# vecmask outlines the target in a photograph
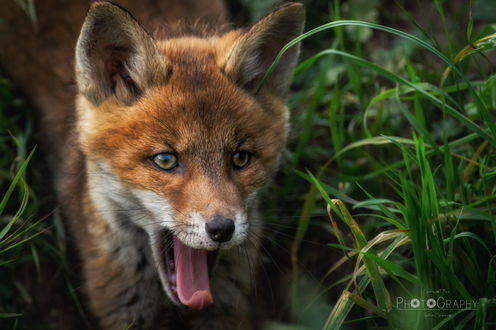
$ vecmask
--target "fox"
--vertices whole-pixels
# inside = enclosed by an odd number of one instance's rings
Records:
[[[29,24],[20,24],[22,13],[13,2],[1,4],[4,21],[0,25],[0,63],[11,79],[23,88],[37,110],[44,150],[71,239],[80,259],[84,294],[89,309],[102,329],[258,329],[261,325],[254,301],[254,273],[260,261],[260,239],[263,235],[263,224],[258,205],[258,193],[270,180],[277,169],[289,132],[289,111],[286,101],[300,48],[299,43],[287,50],[265,81],[264,76],[283,46],[300,35],[304,29],[305,9],[301,3],[291,2],[279,6],[247,28],[232,28],[227,23],[227,10],[223,1],[141,1],[93,1],[87,10],[88,1],[47,0],[39,9],[35,29]]]

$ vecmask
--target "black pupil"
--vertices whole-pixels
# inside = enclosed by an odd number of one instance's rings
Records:
[[[235,161],[235,165],[239,167],[243,167],[246,164],[248,155],[246,152],[238,152],[234,155]]]

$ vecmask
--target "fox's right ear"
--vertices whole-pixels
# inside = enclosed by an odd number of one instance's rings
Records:
[[[128,105],[133,103],[141,94],[144,89],[151,86],[165,81],[167,72],[165,62],[155,45],[151,37],[127,11],[113,4],[106,2],[94,2],[89,10],[76,45],[76,64],[77,82],[79,93],[86,97],[92,104],[98,105],[109,97],[115,96],[117,102]]]
[[[240,86],[252,92],[256,91],[261,82],[264,75],[284,45],[300,35],[303,30],[305,18],[305,10],[302,3],[286,3],[263,17],[237,39],[229,52],[223,70],[234,81]],[[286,97],[293,74],[293,69],[297,61],[300,45],[297,44],[286,51],[265,83],[265,89],[280,97]]]

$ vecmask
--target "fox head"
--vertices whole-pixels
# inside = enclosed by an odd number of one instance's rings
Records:
[[[298,3],[287,4],[273,11],[250,27],[204,37],[187,36],[154,39],[127,11],[107,2],[96,2],[90,7],[76,46],[77,108],[79,139],[86,161],[90,198],[105,220],[117,231],[123,222],[143,229],[148,233],[158,271],[165,289],[172,300],[194,308],[203,308],[212,302],[205,270],[207,252],[242,244],[254,226],[247,214],[248,204],[276,167],[287,136],[289,114],[285,101],[299,51],[296,45],[285,53],[261,89],[257,91],[263,76],[283,46],[302,32],[304,21],[304,7]],[[187,280],[183,272],[194,272],[197,279]],[[163,252],[173,245],[173,252]]]

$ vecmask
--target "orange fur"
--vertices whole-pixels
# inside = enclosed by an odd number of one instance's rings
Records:
[[[301,4],[287,4],[271,12],[248,29],[225,30],[225,9],[220,1],[188,1],[192,8],[173,0],[168,8],[162,1],[153,8],[133,8],[155,34],[151,35],[125,10],[106,2],[96,2],[90,8],[77,41],[75,65],[77,96],[67,87],[52,93],[47,87],[26,82],[35,69],[29,67],[11,69],[10,74],[22,84],[40,109],[42,125],[48,134],[46,141],[56,146],[50,161],[57,172],[56,185],[82,261],[88,303],[103,329],[120,329],[132,324],[140,328],[172,327],[179,318],[191,328],[204,329],[252,328],[256,326],[250,302],[253,286],[248,275],[254,265],[247,264],[232,247],[237,245],[253,260],[257,259],[261,228],[256,205],[256,194],[276,168],[287,137],[289,114],[285,101],[298,53],[298,47],[288,50],[259,93],[257,88],[265,72],[283,45],[302,32],[305,11]],[[170,275],[166,270],[172,235],[189,248],[205,250],[217,263],[208,266],[214,304],[195,313],[181,305],[170,284]],[[221,241],[213,238],[206,225],[214,219],[233,223],[232,235]],[[173,153],[179,164],[171,170],[161,170],[153,161],[154,154]],[[35,37],[21,61],[40,51],[40,60],[50,68],[58,68],[42,50]],[[235,168],[232,157],[239,151],[247,152],[251,158],[244,168]],[[14,63],[12,47],[0,53],[2,63]],[[79,2],[73,2],[75,22],[83,22]],[[72,73],[60,67],[62,80],[73,80]],[[72,113],[68,97],[75,97],[76,111]],[[63,122],[68,123],[72,129],[54,127]],[[178,17],[195,22],[192,24],[178,23]],[[160,16],[168,23],[159,28]],[[76,42],[73,33],[66,43]],[[46,27],[46,17],[39,20]]]

